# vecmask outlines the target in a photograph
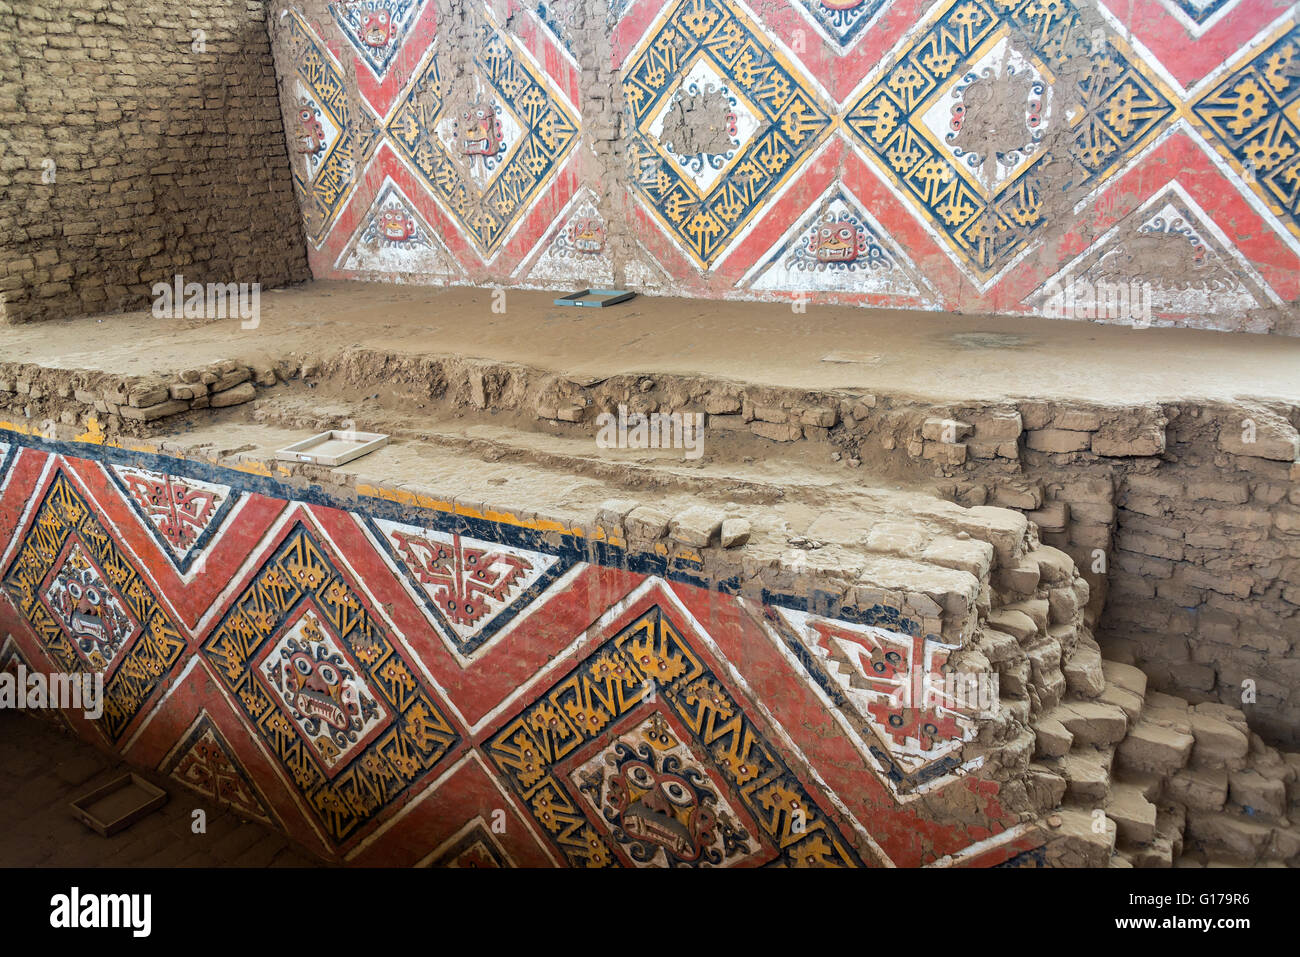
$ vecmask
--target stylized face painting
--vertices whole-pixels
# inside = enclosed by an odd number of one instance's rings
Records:
[[[301,106],[298,115],[299,123],[296,139],[298,152],[304,154],[316,154],[325,146],[325,136],[323,126],[310,107]]]
[[[609,784],[609,803],[617,814],[620,826],[633,839],[662,847],[679,860],[693,862],[715,839],[716,816],[710,808],[701,804],[698,791],[686,777],[664,770],[658,770],[648,761],[634,757],[622,762]]]
[[[135,627],[115,598],[80,552],[78,546],[45,593],[51,610],[84,655],[91,657],[97,655],[106,662],[111,662],[134,632]]]
[[[822,262],[851,262],[857,259],[860,233],[853,225],[845,223],[833,223],[820,227],[813,237],[813,251],[817,259]]]
[[[297,651],[290,656],[284,667],[285,683],[293,698],[293,707],[308,718],[317,718],[340,730],[346,730],[357,708],[343,682],[343,676],[338,668],[327,661],[319,661],[304,651]]]
[[[393,208],[384,210],[380,213],[379,222],[380,230],[386,239],[395,242],[407,241],[414,233],[415,224],[413,220],[399,209]]]
[[[606,234],[604,224],[598,219],[594,217],[583,216],[576,219],[569,228],[569,238],[574,247],[578,252],[589,253],[599,253],[604,249]]]
[[[494,157],[502,150],[502,133],[501,126],[492,110],[484,108],[477,108],[463,112],[461,119],[463,152],[469,156],[477,156]]]
[[[71,607],[69,617],[69,623],[75,637],[79,639],[88,639],[101,646],[109,637],[105,616],[108,610],[105,605],[104,596],[96,585],[92,583],[81,584],[75,581],[68,581],[67,589]]]
[[[372,48],[381,48],[387,45],[391,37],[391,23],[387,11],[379,10],[366,15],[359,32],[359,37],[363,43]]]

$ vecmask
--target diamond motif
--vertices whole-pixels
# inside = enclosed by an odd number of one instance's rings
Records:
[[[361,669],[327,633],[314,613],[308,609],[264,654],[255,670],[269,694],[290,717],[323,765],[332,771],[363,747],[374,729],[388,720],[389,714],[373,697],[360,677]]]
[[[399,153],[407,159],[485,255],[492,255],[572,150],[577,139],[577,121],[569,107],[505,34],[485,25],[475,56],[474,92],[469,102],[447,103],[437,52],[432,53],[387,125],[387,131]]]
[[[976,54],[964,74],[953,73],[918,109],[918,129],[987,201],[1043,154],[1039,148],[1044,132],[1050,128],[1052,79],[1046,68],[1026,58],[1007,36],[1007,31],[1001,31]],[[993,102],[1002,109],[990,109]]]
[[[631,184],[662,224],[703,267],[708,267],[769,197],[817,147],[831,126],[831,119],[795,69],[772,52],[761,31],[726,0],[679,0],[642,41],[624,73],[623,92],[631,129],[627,146]],[[706,84],[726,90],[725,98],[734,100],[734,131],[725,149],[685,152],[683,145],[661,140],[668,113],[694,83],[701,94]]]
[[[292,168],[295,185],[303,197],[304,218],[309,237],[318,246],[324,241],[353,184],[353,175],[364,148],[351,126],[352,110],[348,97],[348,85],[333,57],[298,13],[291,10],[286,20],[286,42],[296,70],[288,79],[293,107],[288,131],[293,157]]]
[[[1300,24],[1292,24],[1280,37],[1263,45],[1262,49],[1202,96],[1192,107],[1195,114],[1219,142],[1232,167],[1246,179],[1296,235],[1300,235]]]
[[[136,467],[108,464],[110,479],[123,491],[132,509],[164,551],[182,573],[186,572],[211,540],[240,497],[230,486],[185,478]]]
[[[702,54],[689,69],[672,95],[662,100],[659,109],[649,116],[646,128],[648,137],[663,157],[683,171],[700,198],[707,196],[715,183],[729,173],[759,126],[757,111],[742,95],[732,90]],[[689,131],[684,117],[702,112],[702,102],[711,97],[721,106],[716,129],[711,131],[717,145],[700,143],[684,146]]]
[[[619,736],[570,773],[569,781],[608,828],[611,835],[637,867],[710,864],[716,866],[735,866],[756,854],[761,846],[740,823],[740,815],[698,757],[659,710],[631,730]]]
[[[382,79],[399,51],[412,23],[416,20],[426,0],[344,0],[329,4],[329,9],[344,36],[377,79]]]
[[[455,655],[468,659],[572,565],[558,556],[378,518],[368,519],[384,553],[410,587],[426,616]]]
[[[93,672],[109,672],[124,649],[139,632],[139,625],[127,610],[123,601],[89,557],[80,541],[72,538],[66,547],[64,559],[54,572],[43,594],[46,606],[63,629],[87,667]]]
[[[184,638],[66,475],[58,470],[41,501],[30,528],[4,578],[3,585],[57,669],[68,673],[105,672],[104,713],[97,725],[112,741],[117,741],[148,700],[163,686],[185,648]]]
[[[487,753],[546,834],[572,866],[599,867],[664,860],[674,864],[698,866],[759,860],[791,866],[863,866],[854,849],[823,812],[718,676],[706,664],[661,606],[653,604],[500,730],[486,745]],[[609,751],[608,731],[627,720],[631,734],[616,740],[611,753],[623,784],[598,780],[592,758]],[[641,820],[633,826],[628,812],[636,804]],[[713,823],[690,812],[709,810]],[[742,811],[754,827],[736,820]],[[648,798],[650,782],[660,789]],[[679,770],[687,780],[671,781]],[[681,810],[668,812],[666,802]]]
[[[230,808],[244,818],[271,824],[272,820],[264,800],[234,757],[228,744],[218,731],[205,711],[160,768],[163,773],[194,791]]]
[[[300,524],[293,529],[215,626],[201,650],[250,723],[288,774],[327,834],[337,842],[346,841],[434,767],[459,742],[459,736],[396,647],[313,536]]]
[[[987,283],[1029,245],[1046,222],[1044,195],[1068,189],[1081,194],[1115,171],[1130,156],[1147,143],[1176,109],[1163,92],[1132,65],[1113,40],[1092,34],[1069,0],[964,0],[946,5],[935,21],[900,52],[886,72],[857,99],[844,120],[886,176],[898,184],[905,199],[945,237],[957,262],[970,269],[978,282]],[[1083,108],[1071,118],[1070,154],[1053,158],[1062,162],[1048,164],[1049,151],[1038,148],[1034,132],[1050,119],[1052,77],[1068,67],[1077,71],[1082,64],[1079,86]]]
[[[796,0],[796,7],[841,51],[853,45],[873,18],[890,0]]]

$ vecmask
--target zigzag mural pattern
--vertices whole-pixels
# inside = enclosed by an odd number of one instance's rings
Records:
[[[801,708],[836,708],[853,721],[865,759],[851,784],[829,791],[827,742],[799,725],[785,724],[750,692],[753,647],[812,663],[830,643],[898,657],[900,669],[941,671],[944,645],[895,608],[879,605],[831,619],[811,614],[805,598],[771,594],[757,615],[723,586],[702,581],[696,565],[566,533],[444,513],[381,498],[345,503],[254,475],[132,450],[65,444],[5,432],[0,447],[0,582],[0,626],[11,657],[41,671],[105,676],[107,707],[98,722],[65,712],[71,727],[152,768],[251,819],[272,823],[326,859],[386,863],[369,855],[416,854],[427,862],[597,866],[852,866],[925,863],[936,855],[915,837],[926,812],[908,799],[918,787],[971,788],[973,779],[953,773],[969,735],[963,714],[943,707],[897,708],[888,679],[822,705],[825,678],[792,663],[777,665],[782,694]],[[218,537],[205,539],[190,525],[176,527],[202,569],[199,579],[179,576],[171,542],[133,502],[133,487],[108,475],[166,476],[171,504],[200,489],[192,515],[207,515],[214,488],[255,503],[227,514]],[[991,805],[980,823],[928,822],[955,848],[1000,835],[1005,858],[1034,845]],[[713,634],[687,606],[698,604],[738,620],[738,628]],[[522,825],[501,834],[482,826],[503,803]],[[220,593],[200,590],[204,574],[229,583]],[[414,544],[406,555],[388,549],[382,537]],[[193,615],[176,615],[200,596],[205,606]]]

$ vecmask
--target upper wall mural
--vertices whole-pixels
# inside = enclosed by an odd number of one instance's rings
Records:
[[[835,302],[982,313],[1026,313],[1129,323],[1295,332],[1300,273],[1300,18],[1285,0],[940,0],[638,0],[469,3],[446,16],[432,0],[338,0],[282,9],[271,25],[294,173],[317,277],[565,288],[598,284],[701,297]]]

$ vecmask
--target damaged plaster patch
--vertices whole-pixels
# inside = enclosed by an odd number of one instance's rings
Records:
[[[738,144],[734,137],[736,130],[736,118],[728,98],[720,89],[707,86],[697,92],[687,92],[674,99],[665,118],[661,139],[667,149],[676,154],[710,156],[726,154]]]

